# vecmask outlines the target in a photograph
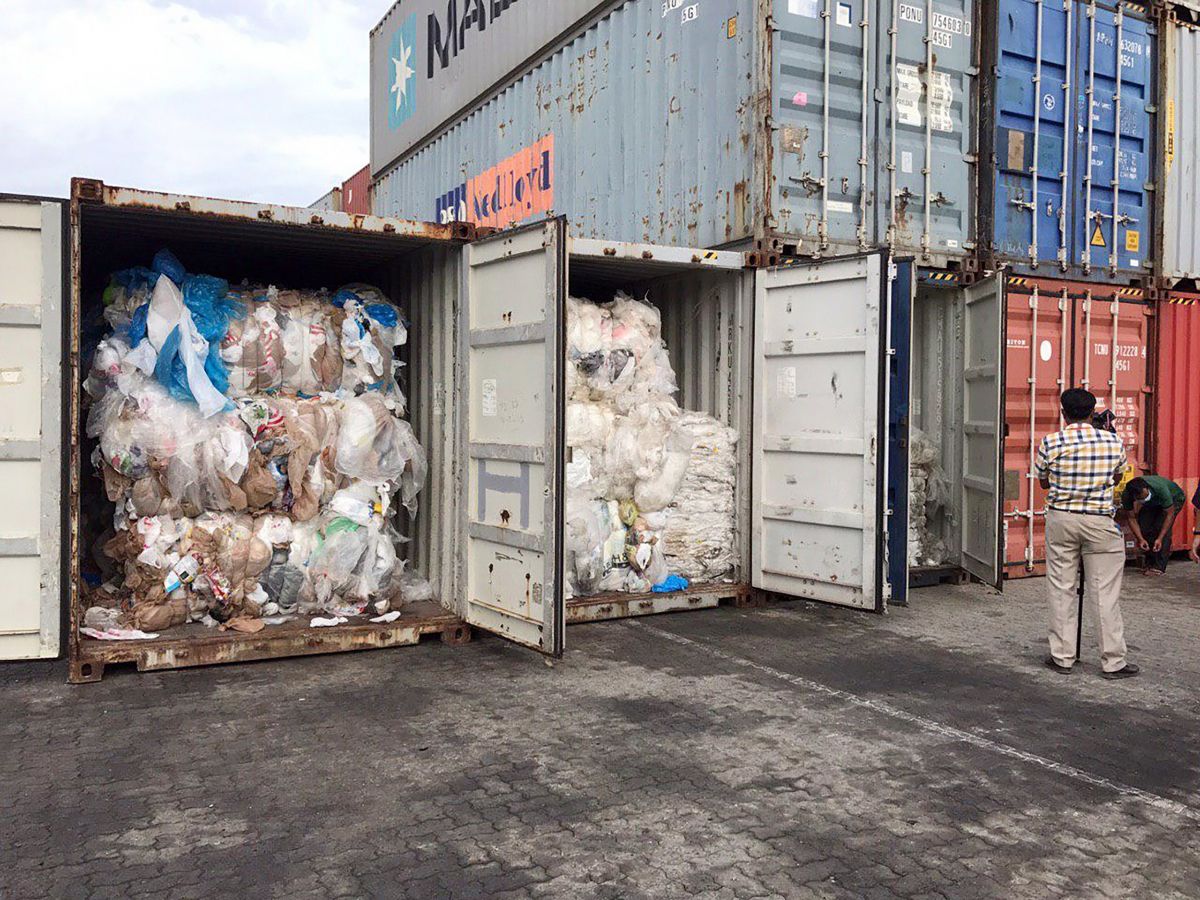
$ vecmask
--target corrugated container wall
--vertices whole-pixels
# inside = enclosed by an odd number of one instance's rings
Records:
[[[1173,283],[1183,279],[1200,280],[1200,232],[1196,220],[1200,204],[1200,167],[1197,156],[1200,152],[1200,27],[1183,20],[1183,12],[1170,14],[1162,37],[1165,79],[1163,98],[1165,105],[1165,134],[1161,164],[1163,175],[1163,275]]]
[[[442,222],[461,220],[499,228],[551,212],[567,213],[575,236],[712,246],[749,239],[763,216],[762,189],[751,185],[754,175],[756,30],[748,26],[732,36],[697,22],[681,25],[678,14],[663,18],[660,3],[628,2],[391,170],[374,185],[374,210],[419,210],[424,218]],[[754,0],[719,0],[704,10],[708,24],[753,9]]]
[[[1061,5],[1032,0],[1000,0],[985,7],[997,19],[985,22],[982,30],[995,37],[985,47],[984,66],[995,74],[981,90],[981,146],[988,173],[981,190],[979,237],[986,268],[1008,261],[1019,272],[1046,277],[1075,277],[1129,281],[1150,278],[1154,269],[1154,198],[1157,59],[1155,30],[1141,7],[1122,3],[1112,6],[1080,2]]]
[[[1148,468],[1146,403],[1151,391],[1149,363],[1153,306],[1144,303],[1142,290],[1131,288],[1044,279],[1010,278],[1007,317],[1005,484],[1006,575],[1011,578],[1045,573],[1045,493],[1033,477],[1033,458],[1041,438],[1061,427],[1059,396],[1067,386],[1083,386],[1097,395],[1099,410],[1112,409],[1133,470],[1144,474]]]
[[[1178,482],[1190,501],[1200,483],[1200,399],[1200,294],[1174,294],[1158,306],[1157,353],[1153,460],[1155,472]],[[1172,535],[1174,548],[1190,547],[1197,518],[1196,511],[1189,502],[1177,519]]]
[[[973,76],[974,0],[909,5],[837,0],[707,0],[702,4],[628,0],[380,176],[374,186],[374,211],[504,227],[551,211],[567,214],[577,236],[715,247],[760,240],[803,255],[825,256],[889,244],[933,266],[967,255],[974,226]],[[372,107],[390,100],[377,89]]]
[[[368,165],[361,169],[344,182],[341,188],[342,206],[341,211],[351,214],[360,215],[370,215],[370,174]]]
[[[342,212],[342,191],[341,187],[334,187],[308,206],[309,209],[320,210],[330,212]]]

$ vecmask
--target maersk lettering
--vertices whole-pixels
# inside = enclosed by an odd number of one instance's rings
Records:
[[[482,32],[518,0],[460,0],[447,0],[445,26],[434,12],[428,15],[427,79],[433,79],[435,74],[435,58],[440,69],[448,68],[451,60],[466,50],[466,39],[468,31],[472,28]]]

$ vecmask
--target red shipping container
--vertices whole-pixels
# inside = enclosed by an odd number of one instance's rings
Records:
[[[1153,308],[1144,302],[1141,290],[1116,286],[1042,279],[1010,278],[1008,294],[1006,378],[1005,503],[1005,571],[1008,578],[1045,574],[1045,494],[1033,476],[1033,458],[1041,438],[1061,426],[1059,396],[1068,386],[1086,387],[1098,396],[1098,410],[1113,408],[1134,471],[1145,472],[1146,406],[1150,388],[1147,378]]]
[[[344,182],[342,186],[342,211],[351,214],[370,215],[370,177],[369,166],[365,166]]]
[[[1156,386],[1152,435],[1154,471],[1177,482],[1185,491],[1190,502],[1200,482],[1200,294],[1173,294],[1159,306],[1156,346]],[[1190,547],[1197,514],[1189,502],[1177,521],[1171,536],[1175,549]]]

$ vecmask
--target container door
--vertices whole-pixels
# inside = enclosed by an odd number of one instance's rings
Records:
[[[1076,93],[1077,102],[1075,208],[1073,232],[1075,255],[1085,274],[1149,274],[1148,262],[1153,260],[1152,235],[1153,159],[1156,51],[1153,26],[1123,4],[1116,10],[1092,4],[1085,15],[1077,16]]]
[[[1000,273],[965,289],[963,422],[962,533],[962,569],[1000,590],[1003,576],[1003,519],[1002,460],[1004,413],[1005,289],[1004,276]]]
[[[498,235],[466,246],[466,284],[460,322],[465,445],[468,464],[465,521],[465,618],[472,624],[548,654],[561,657],[564,644],[564,597],[559,576],[561,549],[557,524],[562,518],[561,436],[564,432],[562,390],[564,374],[565,226],[561,218]]]
[[[0,516],[0,581],[6,588],[0,595],[0,659],[54,658],[61,650],[62,393],[63,209],[59,202],[0,197],[0,481],[6,498]]]
[[[889,397],[888,328],[894,270],[885,253],[762,271],[756,283],[752,481],[752,584],[761,590],[883,612],[889,599],[886,544]]]

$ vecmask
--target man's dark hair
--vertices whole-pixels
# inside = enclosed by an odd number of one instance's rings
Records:
[[[1061,405],[1065,418],[1072,422],[1086,421],[1090,419],[1096,407],[1097,399],[1091,392],[1081,388],[1071,388],[1061,394]]]
[[[1142,495],[1150,490],[1149,484],[1141,477],[1135,477],[1126,483],[1122,491],[1122,505],[1127,509],[1132,509],[1135,501],[1142,499]]]

